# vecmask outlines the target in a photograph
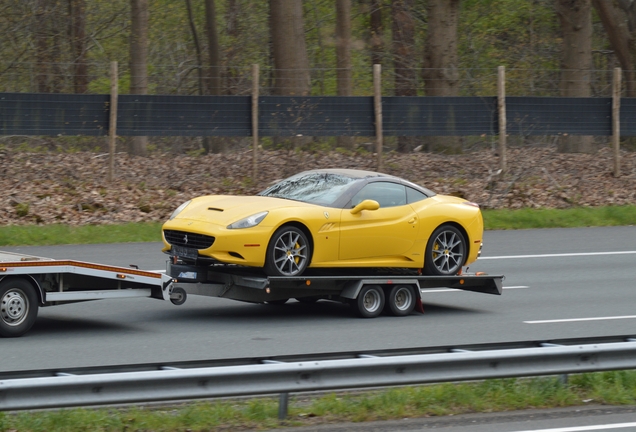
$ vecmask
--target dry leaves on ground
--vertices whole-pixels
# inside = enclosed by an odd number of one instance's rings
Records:
[[[318,168],[351,168],[377,170],[377,157],[372,154],[315,153],[284,151],[259,152],[256,179],[252,178],[252,152],[246,151],[198,156],[156,154],[143,158],[117,153],[115,163],[116,179],[107,184],[108,155],[89,153],[24,153],[6,152],[0,155],[0,163],[3,174],[0,184],[4,192],[0,200],[0,224],[100,224],[165,220],[178,205],[193,197],[206,194],[253,194],[263,189],[272,182],[304,170]],[[426,153],[391,153],[383,156],[384,172],[402,177],[443,194],[454,194],[479,203],[485,208],[519,208],[526,207],[565,208],[575,206],[594,206],[636,204],[636,153],[621,153],[621,177],[614,178],[612,152],[607,148],[595,154],[560,154],[548,148],[513,148],[508,151],[509,170],[506,176],[496,175],[499,159],[489,149],[458,155],[442,155]]]

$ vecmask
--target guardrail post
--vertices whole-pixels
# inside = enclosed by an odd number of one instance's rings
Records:
[[[280,420],[284,420],[287,418],[288,412],[289,393],[281,393],[279,399],[279,404],[278,419]]]

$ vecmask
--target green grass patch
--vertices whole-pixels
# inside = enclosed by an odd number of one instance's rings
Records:
[[[289,417],[282,426],[298,426],[342,422],[355,422],[507,411],[533,408],[537,409],[586,405],[586,403],[621,405],[636,405],[636,371],[616,371],[611,372],[571,375],[568,385],[553,377],[526,379],[504,379],[470,383],[451,383],[390,389],[377,391],[330,394],[319,397],[298,396],[290,398]],[[279,427],[277,398],[256,398],[244,400],[223,400],[182,404],[174,406],[154,408],[69,409],[41,412],[0,413],[0,431],[46,431],[50,432],[101,431],[219,431],[252,429],[265,430]]]
[[[150,242],[161,241],[161,223],[129,223],[120,225],[86,225],[82,226],[50,225],[10,226],[0,227],[0,246],[12,246],[78,244],[91,244],[133,242]]]
[[[487,230],[504,229],[558,228],[604,226],[616,226],[633,225],[636,220],[636,206],[609,206],[605,207],[578,207],[567,209],[553,209],[483,210],[484,223]]]

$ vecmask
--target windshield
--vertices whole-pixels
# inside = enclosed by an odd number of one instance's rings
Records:
[[[360,179],[357,179],[338,174],[321,172],[308,172],[295,175],[276,184],[263,191],[258,195],[295,200],[315,204],[328,206],[333,204],[350,185]]]

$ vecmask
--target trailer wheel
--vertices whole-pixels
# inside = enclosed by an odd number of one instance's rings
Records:
[[[381,286],[377,285],[365,285],[360,291],[356,299],[352,303],[353,306],[357,315],[364,318],[373,318],[378,316],[382,311],[384,307],[385,297]]]
[[[413,288],[407,285],[399,285],[391,287],[389,291],[385,306],[385,310],[393,316],[406,316],[413,312],[416,301]]]
[[[185,303],[187,299],[187,294],[186,292],[183,288],[177,287],[172,290],[170,297],[170,300],[172,304],[179,306],[184,304]]]
[[[7,337],[17,337],[22,335],[28,331],[36,321],[38,310],[38,298],[34,288],[28,281],[21,279],[9,278],[0,282],[0,336]]]
[[[466,241],[464,237],[458,229],[451,225],[446,224],[439,227],[434,231],[430,238],[426,247],[425,254],[424,270],[427,275],[443,276],[456,275],[461,269],[466,259],[468,249]]]

